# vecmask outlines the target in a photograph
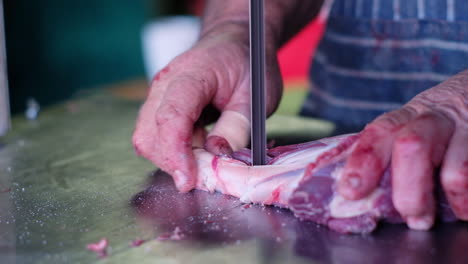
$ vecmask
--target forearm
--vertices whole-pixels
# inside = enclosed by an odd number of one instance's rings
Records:
[[[266,41],[277,48],[286,42],[311,20],[316,17],[324,0],[265,0],[265,23]],[[248,32],[249,18],[249,0],[208,0],[206,6],[203,18],[202,36],[207,34],[220,28],[230,27],[239,29],[241,31]]]

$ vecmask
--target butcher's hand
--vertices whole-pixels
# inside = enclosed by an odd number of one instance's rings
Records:
[[[153,162],[157,166],[172,175],[179,190],[185,192],[195,188],[197,168],[192,151],[192,144],[203,146],[215,154],[226,154],[244,147],[248,143],[250,127],[249,51],[248,28],[245,24],[240,25],[230,24],[216,28],[205,34],[201,38],[191,49],[176,58],[155,76],[145,103],[140,110],[133,138],[133,144],[137,153]],[[272,113],[277,106],[281,95],[282,83],[274,49],[267,62],[267,112]],[[203,126],[217,119],[214,127],[207,135]]]
[[[439,182],[435,175],[435,170],[440,167],[440,182],[451,207],[458,218],[464,220],[468,220],[468,71],[465,71],[432,88],[423,92],[401,108],[381,116],[367,126],[362,133],[360,138],[345,167],[343,176],[340,181],[338,187],[339,192],[348,199],[361,199],[370,193],[376,188],[385,169],[391,164],[392,173],[393,203],[411,229],[428,230],[434,223],[436,206],[434,193],[435,187]]]

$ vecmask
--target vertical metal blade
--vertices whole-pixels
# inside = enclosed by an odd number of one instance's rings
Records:
[[[264,6],[263,0],[250,0],[250,58],[251,96],[251,139],[252,157],[253,165],[266,165],[266,135],[265,122],[266,118],[265,95],[265,61],[264,28]]]

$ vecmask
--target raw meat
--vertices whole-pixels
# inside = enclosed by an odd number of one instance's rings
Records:
[[[98,258],[104,258],[108,256],[107,249],[109,244],[107,239],[106,238],[102,238],[99,242],[95,243],[92,243],[87,245],[87,249],[91,251],[96,252]]]
[[[147,240],[139,239],[138,238],[130,242],[130,247],[138,247],[145,243],[146,241]]]
[[[391,199],[390,169],[386,170],[378,188],[370,195],[364,199],[353,201],[346,200],[335,191],[334,184],[340,176],[344,163],[359,136],[358,133],[319,140],[301,144],[273,148],[268,151],[269,158],[267,166],[251,166],[250,151],[245,149],[234,153],[230,156],[215,156],[202,148],[193,149],[198,163],[197,189],[212,192],[216,191],[237,197],[245,203],[259,203],[267,205],[274,205],[291,209],[297,217],[325,225],[334,230],[343,233],[369,233],[375,229],[379,220],[395,223],[404,222],[393,206]],[[442,198],[439,207],[443,209],[443,216],[445,220],[455,220],[446,202]]]

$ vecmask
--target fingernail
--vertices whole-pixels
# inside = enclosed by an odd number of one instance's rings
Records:
[[[407,217],[406,221],[409,228],[415,230],[429,230],[432,226],[434,222],[434,218],[432,216],[428,215],[424,216],[411,216]]]
[[[353,200],[361,198],[359,196],[359,195],[358,191],[362,184],[362,180],[360,176],[357,174],[353,173],[344,177],[343,181],[340,182],[339,190],[340,194],[344,196],[347,199]]]
[[[225,139],[221,137],[217,136],[210,136],[207,140],[205,144],[205,149],[214,154],[214,155],[231,156],[233,151],[228,141]]]
[[[352,173],[347,176],[345,180],[346,188],[354,189],[358,189],[361,185],[361,177],[359,177],[359,175],[355,173]]]

